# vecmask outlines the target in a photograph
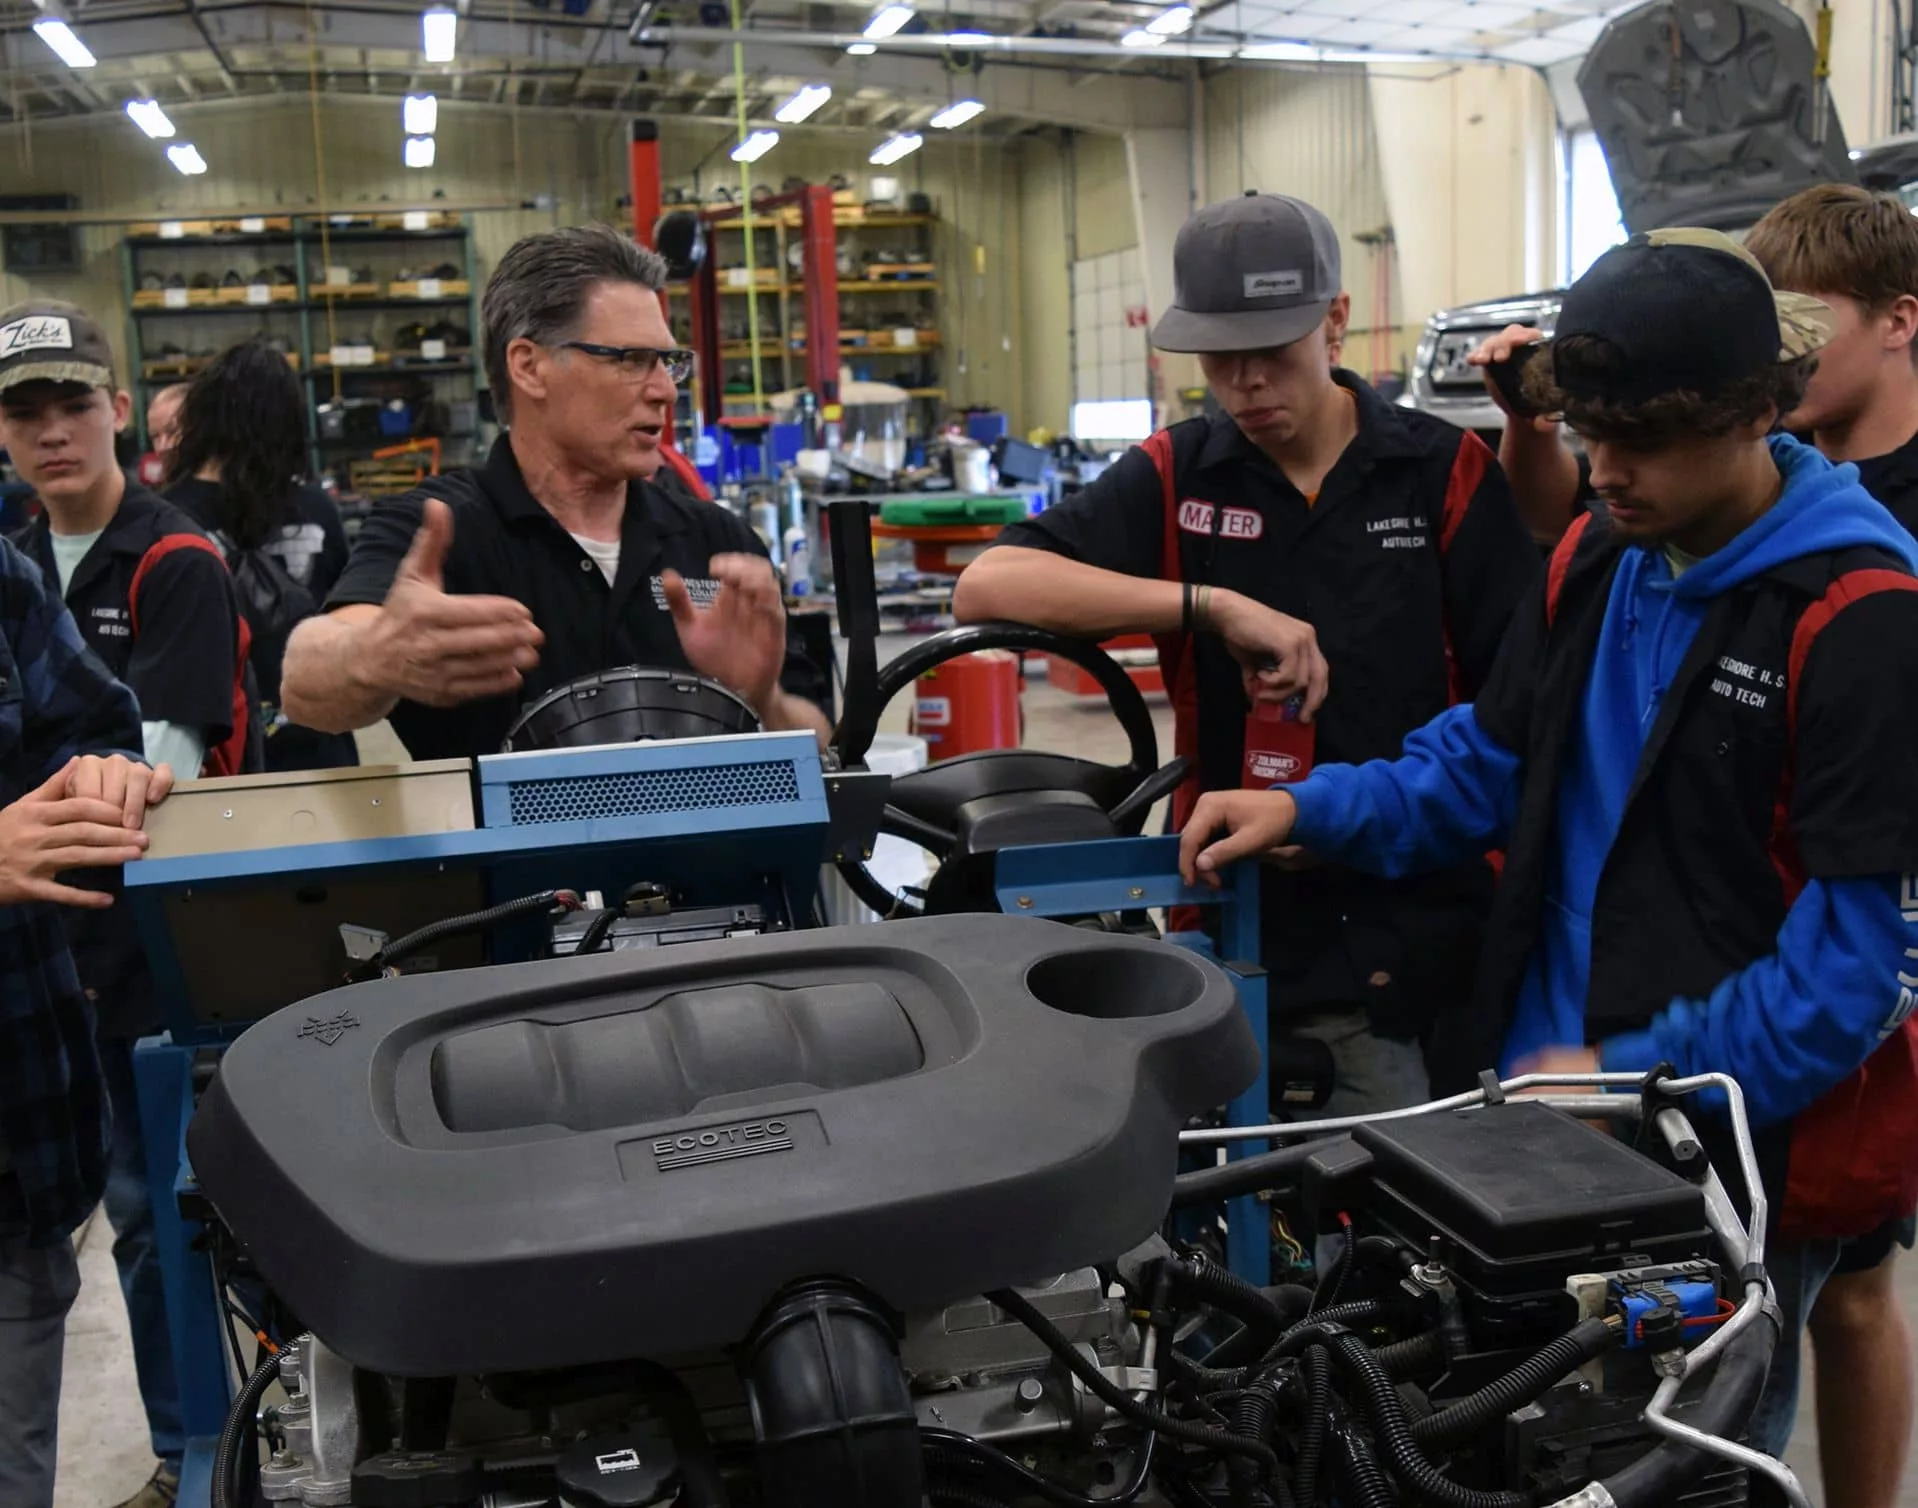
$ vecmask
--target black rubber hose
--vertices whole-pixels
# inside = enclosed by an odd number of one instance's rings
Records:
[[[1357,1239],[1355,1247],[1348,1231],[1348,1237],[1333,1265],[1324,1276],[1332,1286],[1327,1305],[1340,1302],[1353,1273],[1361,1266],[1374,1265],[1391,1268],[1395,1279],[1408,1273],[1419,1261],[1419,1255],[1393,1238],[1380,1236],[1366,1236]]]
[[[1321,1274],[1315,1289],[1308,1315],[1322,1308],[1331,1309],[1340,1303],[1355,1263],[1354,1252],[1356,1239],[1348,1219],[1343,1224],[1343,1238],[1338,1255],[1328,1269]]]
[[[689,1389],[677,1375],[653,1362],[641,1361],[632,1364],[637,1388],[666,1427],[681,1468],[681,1487],[678,1502],[686,1508],[727,1508],[728,1499],[709,1436]]]
[[[1256,1288],[1221,1267],[1204,1261],[1170,1264],[1169,1271],[1174,1287],[1242,1321],[1240,1329],[1220,1344],[1204,1359],[1206,1367],[1221,1369],[1252,1360],[1267,1351],[1287,1329],[1305,1315],[1312,1301],[1311,1291],[1294,1284],[1268,1289]]]
[[[488,930],[503,922],[548,911],[562,903],[577,906],[577,897],[572,891],[546,890],[472,913],[446,918],[428,924],[389,943],[371,958],[355,964],[347,973],[348,982],[362,982],[379,977],[384,968],[431,944],[451,936]]]
[[[1316,1345],[1307,1348],[1303,1357],[1305,1385],[1305,1414],[1300,1430],[1293,1475],[1299,1501],[1309,1507],[1315,1500],[1332,1407],[1330,1361],[1325,1347]]]
[[[924,1427],[919,1431],[935,1473],[948,1455],[974,1467],[1000,1471],[1020,1483],[1027,1493],[1036,1495],[1059,1508],[1099,1508],[1103,1505],[1124,1505],[1135,1501],[1149,1484],[1157,1441],[1149,1431],[1144,1433],[1129,1479],[1116,1493],[1095,1499],[1045,1477],[994,1446],[953,1431]]]
[[[1442,1330],[1434,1329],[1410,1338],[1376,1348],[1375,1354],[1388,1373],[1397,1381],[1438,1370],[1444,1366],[1448,1358]]]
[[[1734,1439],[1746,1424],[1762,1389],[1778,1337],[1777,1323],[1766,1312],[1732,1339],[1716,1360],[1712,1377],[1704,1392],[1691,1405],[1684,1422],[1706,1434]],[[1662,1508],[1678,1500],[1686,1488],[1717,1459],[1692,1446],[1668,1440],[1600,1483],[1618,1508]]]
[[[1162,1353],[1166,1370],[1198,1391],[1215,1392],[1235,1391],[1244,1387],[1252,1375],[1252,1367],[1239,1367],[1224,1369],[1212,1368],[1195,1361],[1173,1348]]]
[[[1278,1407],[1277,1388],[1267,1379],[1260,1379],[1241,1393],[1233,1419],[1234,1432],[1249,1439],[1263,1442],[1269,1439]],[[1232,1508],[1265,1508],[1270,1501],[1261,1490],[1261,1470],[1258,1464],[1247,1457],[1235,1456],[1226,1463],[1229,1497]]]
[[[1308,1345],[1327,1343],[1348,1326],[1376,1324],[1385,1317],[1385,1306],[1378,1301],[1363,1300],[1316,1312],[1306,1321],[1294,1326],[1282,1337],[1265,1360],[1270,1361],[1301,1354]]]
[[[1398,1508],[1399,1500],[1370,1446],[1349,1422],[1342,1417],[1330,1429],[1339,1475],[1345,1491],[1340,1501],[1352,1508]],[[1314,1500],[1300,1495],[1300,1508],[1314,1508]]]
[[[1316,1153],[1344,1138],[1330,1137],[1301,1143],[1181,1174],[1175,1179],[1171,1207],[1175,1209],[1193,1205],[1206,1204],[1263,1190],[1295,1187],[1306,1162]]]
[[[1394,1476],[1414,1498],[1445,1508],[1530,1508],[1534,1500],[1530,1494],[1508,1491],[1484,1491],[1463,1487],[1444,1476],[1413,1441],[1405,1408],[1394,1384],[1369,1348],[1355,1336],[1343,1333],[1329,1342],[1334,1361],[1359,1392],[1366,1416]]]
[[[1414,1422],[1410,1436],[1419,1446],[1443,1450],[1463,1443],[1516,1408],[1532,1402],[1569,1373],[1613,1348],[1622,1339],[1622,1330],[1600,1318],[1587,1318],[1481,1389],[1431,1415]],[[1381,1351],[1376,1358],[1383,1366],[1387,1359]]]
[[[984,1297],[1029,1328],[1085,1385],[1090,1392],[1130,1422],[1168,1438],[1222,1452],[1253,1456],[1269,1475],[1277,1470],[1277,1456],[1264,1442],[1246,1440],[1229,1431],[1207,1426],[1189,1424],[1139,1403],[1105,1376],[1103,1371],[1082,1355],[1058,1328],[1021,1294],[1005,1289],[988,1292]]]
[[[227,1415],[218,1442],[212,1469],[211,1508],[241,1508],[252,1500],[253,1494],[236,1484],[235,1476],[256,1468],[257,1452],[248,1448],[255,1443],[255,1417],[262,1398],[278,1376],[279,1358],[274,1354],[261,1362],[242,1387]]]
[[[576,946],[574,956],[594,953],[608,937],[614,924],[623,916],[623,907],[605,907],[595,914]]]

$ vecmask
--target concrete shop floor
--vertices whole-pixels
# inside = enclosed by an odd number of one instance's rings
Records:
[[[126,1320],[111,1254],[112,1232],[99,1212],[79,1236],[83,1286],[68,1325],[56,1508],[110,1508],[137,1490],[153,1468],[126,1335]],[[1117,725],[1098,700],[1070,697],[1037,680],[1025,695],[1026,744],[1104,761],[1124,759],[1125,743]],[[1801,1475],[1817,1508],[1825,1508],[1816,1473],[1816,1445],[1809,1381],[1800,1401],[1799,1421],[1789,1459]],[[360,736],[364,762],[390,762],[404,757],[403,751],[384,724]],[[1918,1258],[1904,1257],[1898,1267],[1898,1293],[1908,1315],[1918,1318]],[[1170,756],[1171,718],[1162,698],[1154,698],[1162,759]],[[910,697],[900,696],[881,723],[885,731],[903,731]],[[1918,1508],[1918,1471],[1908,1471],[1898,1508]],[[911,640],[881,641],[881,664]],[[1148,830],[1158,830],[1156,814]]]

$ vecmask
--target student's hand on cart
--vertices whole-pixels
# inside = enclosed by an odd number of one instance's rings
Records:
[[[115,867],[139,858],[149,843],[145,833],[123,825],[123,808],[103,799],[69,794],[79,760],[69,761],[40,787],[0,809],[0,904],[47,902],[100,910],[112,904],[110,895],[58,883],[54,876],[73,869]]]
[[[70,797],[104,802],[120,810],[123,827],[135,830],[142,828],[146,811],[160,804],[174,787],[174,773],[168,764],[153,767],[122,755],[101,756],[85,755],[72,760],[66,794]]]
[[[1204,883],[1216,889],[1220,886],[1220,872],[1237,859],[1279,851],[1287,857],[1301,855],[1301,850],[1286,845],[1298,813],[1292,794],[1283,790],[1240,790],[1203,793],[1181,833],[1179,863],[1181,878],[1188,885]]]

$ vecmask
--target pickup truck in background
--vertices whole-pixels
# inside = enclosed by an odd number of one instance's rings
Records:
[[[1800,18],[1774,0],[1707,0],[1681,8],[1654,0],[1609,22],[1578,70],[1577,85],[1606,157],[1625,229],[1630,235],[1675,224],[1705,226],[1736,234],[1750,228],[1772,205],[1814,183],[1839,180],[1893,192],[1918,209],[1918,135],[1904,135],[1849,153],[1834,109],[1815,81],[1815,47]],[[1401,402],[1477,432],[1495,447],[1505,417],[1485,390],[1481,373],[1465,359],[1483,341],[1512,323],[1553,331],[1563,288],[1457,306],[1434,314],[1424,329]],[[1674,54],[1672,27],[1678,27],[1677,67],[1664,65]]]

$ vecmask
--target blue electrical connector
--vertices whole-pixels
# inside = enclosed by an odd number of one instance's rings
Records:
[[[1708,1263],[1688,1263],[1665,1267],[1634,1270],[1610,1276],[1611,1311],[1622,1316],[1625,1322],[1625,1349],[1674,1350],[1702,1341],[1723,1317],[1717,1273]]]

